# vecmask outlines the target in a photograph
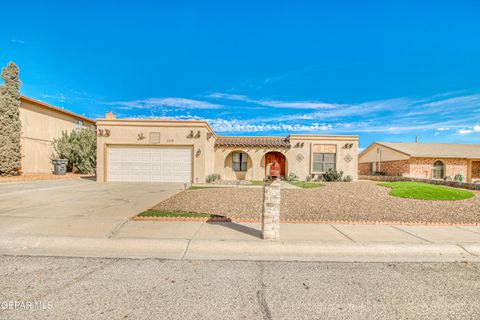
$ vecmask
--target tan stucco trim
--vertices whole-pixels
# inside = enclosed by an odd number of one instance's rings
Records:
[[[175,149],[190,148],[192,152],[191,153],[191,181],[194,182],[194,162],[195,154],[194,145],[182,144],[175,145],[163,144],[144,144],[140,145],[136,144],[117,144],[113,143],[107,144],[106,142],[105,146],[104,151],[103,181],[104,182],[109,181],[108,171],[109,167],[109,148],[113,148],[132,147],[141,149],[142,148],[151,148],[149,147],[158,148],[164,148]]]
[[[403,152],[394,148],[392,148],[383,144],[376,142],[374,142],[368,147],[364,150],[358,155],[359,159],[366,153],[370,151],[370,150],[376,146],[381,146],[383,147],[394,151],[405,155],[409,157],[413,157],[410,154]]]
[[[97,126],[132,126],[155,127],[160,127],[158,126],[167,127],[187,127],[189,128],[194,127],[198,127],[207,128],[209,132],[213,134],[213,137],[217,138],[215,133],[207,121],[199,120],[169,120],[147,119],[101,119],[97,119]]]
[[[27,102],[31,103],[44,108],[58,112],[72,116],[76,118],[78,118],[87,122],[91,124],[95,124],[95,120],[94,120],[67,110],[54,106],[38,100],[36,100],[32,98],[24,96],[21,96],[20,99]]]

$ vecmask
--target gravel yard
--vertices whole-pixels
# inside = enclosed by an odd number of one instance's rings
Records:
[[[359,181],[347,183],[325,183],[324,187],[312,189],[282,189],[282,219],[317,220],[380,221],[448,223],[480,223],[480,191],[474,191],[475,197],[466,200],[452,201],[431,201],[399,198],[388,195],[389,188],[378,186],[374,181]],[[260,219],[262,208],[262,188],[206,188],[204,189],[188,190],[158,204],[153,209],[183,211],[207,213],[223,215],[233,219]]]

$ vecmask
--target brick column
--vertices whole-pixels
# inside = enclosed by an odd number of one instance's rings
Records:
[[[280,210],[281,190],[281,186],[280,179],[267,179],[264,184],[263,208],[262,217],[262,235],[263,239],[270,240],[278,240],[280,237]]]

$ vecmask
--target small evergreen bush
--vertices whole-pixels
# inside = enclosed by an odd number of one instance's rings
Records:
[[[337,171],[334,169],[330,169],[325,173],[324,172],[323,177],[324,181],[331,182],[342,181],[343,171]]]

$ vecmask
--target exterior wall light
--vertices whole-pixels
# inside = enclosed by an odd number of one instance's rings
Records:
[[[199,149],[195,152],[197,153],[195,154],[197,158],[201,155],[202,151],[201,153],[201,149]]]

